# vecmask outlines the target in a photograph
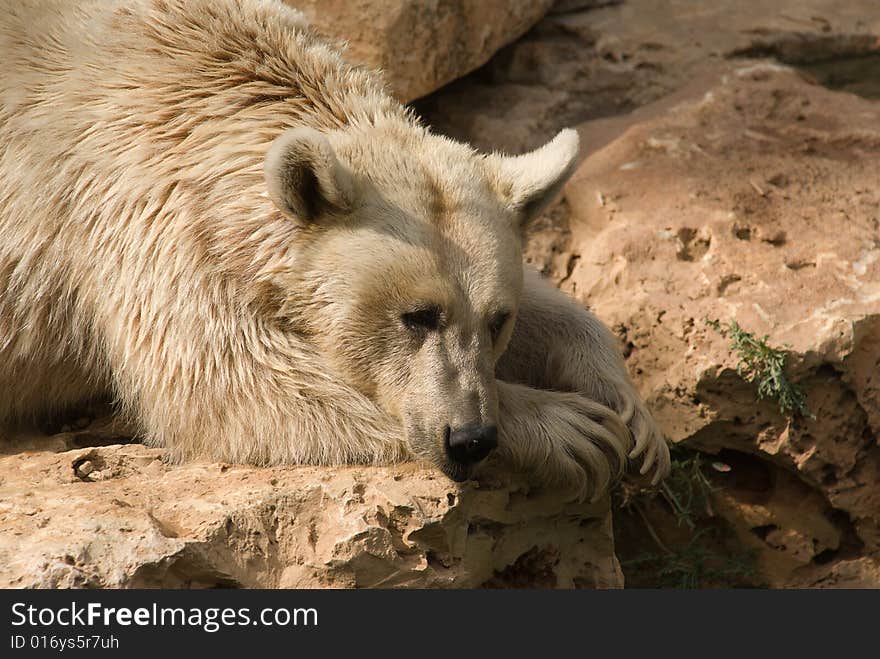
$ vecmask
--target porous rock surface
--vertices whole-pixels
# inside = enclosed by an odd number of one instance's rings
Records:
[[[23,588],[99,587],[103,588],[188,587],[308,588],[319,587],[620,587],[623,579],[613,549],[609,500],[594,504],[566,503],[562,495],[531,493],[511,483],[457,486],[437,471],[415,465],[327,468],[303,467],[266,469],[213,463],[170,465],[163,460],[163,451],[125,442],[126,430],[101,419],[85,429],[46,436],[20,435],[5,443],[0,461],[0,587]]]
[[[735,526],[744,545],[759,552],[759,566],[770,585],[879,585],[876,559],[880,558],[880,167],[880,103],[811,83],[796,72],[771,64],[750,64],[723,75],[701,95],[635,125],[584,161],[566,189],[567,228],[561,221],[546,227],[532,244],[532,259],[616,330],[645,399],[670,439],[718,456],[729,471],[717,474],[716,509]],[[739,359],[728,340],[706,325],[706,319],[737,324],[787,351],[788,376],[802,387],[815,420],[781,413],[775,400],[758,400],[756,388],[737,374]]]

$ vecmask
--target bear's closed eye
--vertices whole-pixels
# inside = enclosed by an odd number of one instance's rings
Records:
[[[433,305],[417,308],[412,311],[401,314],[401,322],[409,329],[416,332],[422,332],[435,331],[439,329],[442,313],[441,309],[437,306]]]

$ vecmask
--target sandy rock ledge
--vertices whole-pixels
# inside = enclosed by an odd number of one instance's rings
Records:
[[[163,451],[135,444],[76,447],[101,435],[85,431],[59,434],[39,442],[6,444],[7,455],[0,456],[0,587],[27,588],[104,587],[116,588],[185,587],[309,588],[314,587],[621,587],[622,575],[614,553],[609,504],[567,504],[555,495],[530,493],[515,486],[456,486],[437,472],[419,466],[263,469],[208,463],[173,466],[163,462]]]

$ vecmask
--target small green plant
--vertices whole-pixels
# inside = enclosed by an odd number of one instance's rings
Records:
[[[743,552],[732,554],[722,554],[711,548],[711,539],[718,536],[719,530],[715,527],[704,527],[694,532],[688,544],[679,550],[660,553],[647,553],[622,563],[623,569],[633,569],[652,570],[656,576],[656,586],[663,588],[696,589],[714,585],[749,583],[755,581],[754,555],[750,552]]]
[[[659,495],[666,501],[675,515],[679,525],[684,524],[692,530],[696,528],[697,518],[703,515],[713,516],[710,500],[712,486],[704,471],[704,463],[702,454],[673,444],[670,448],[671,460],[671,473],[660,485]]]
[[[642,514],[642,503],[657,496],[663,499],[675,517],[677,524],[687,526],[692,532],[696,529],[700,519],[714,516],[711,504],[712,485],[705,472],[704,456],[699,452],[673,443],[669,448],[671,459],[670,474],[658,485],[648,487],[633,483],[623,483],[620,492],[620,507],[624,509],[632,507]]]
[[[731,320],[726,327],[722,326],[719,320],[706,319],[706,324],[731,342],[731,350],[736,353],[740,361],[736,369],[738,374],[749,382],[757,384],[759,399],[774,398],[778,402],[781,414],[788,416],[798,416],[811,419],[816,418],[807,406],[804,392],[801,388],[789,381],[784,372],[785,352],[768,344],[769,335],[759,339],[752,333],[742,329],[735,320]]]
[[[653,587],[698,588],[716,585],[748,585],[756,583],[755,556],[751,551],[730,551],[728,541],[731,532],[724,521],[716,517],[711,504],[711,496],[714,488],[708,476],[706,456],[695,450],[679,445],[671,445],[671,474],[658,486],[646,487],[633,483],[624,483],[618,493],[617,503],[621,510],[635,511],[657,548],[657,552],[645,552],[621,563],[625,571],[632,570],[652,574]],[[653,498],[662,500],[675,519],[677,525],[687,527],[687,541],[670,544],[663,540],[649,517],[648,504]]]

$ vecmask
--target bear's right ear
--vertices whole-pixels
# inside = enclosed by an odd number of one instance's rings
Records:
[[[313,128],[299,127],[287,131],[275,140],[267,153],[264,163],[264,170],[269,196],[278,208],[287,216],[299,223],[306,224],[312,223],[326,212],[345,212],[354,205],[357,187],[350,171],[339,162],[327,137]]]

